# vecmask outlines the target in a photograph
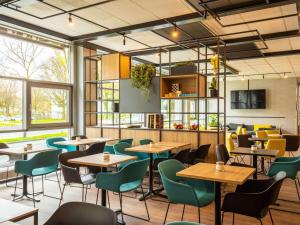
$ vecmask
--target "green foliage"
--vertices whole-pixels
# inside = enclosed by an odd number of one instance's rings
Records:
[[[142,94],[147,102],[149,99],[150,94],[152,85],[152,81],[153,77],[155,74],[155,66],[154,66],[150,64],[140,64],[133,66],[133,67],[131,71],[131,83],[132,87],[140,89]]]
[[[209,89],[213,89],[216,90],[217,88],[217,82],[215,77],[213,77],[211,82],[210,85]]]
[[[209,117],[208,125],[211,127],[218,127],[217,114],[210,114]]]

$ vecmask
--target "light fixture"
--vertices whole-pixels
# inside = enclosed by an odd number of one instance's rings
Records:
[[[241,79],[243,82],[245,80],[245,76],[243,75]]]
[[[124,33],[123,38],[123,44],[125,47],[126,43],[126,37]]]
[[[287,74],[285,72],[283,75],[283,79],[284,77],[285,79],[288,78]]]
[[[74,24],[72,19],[72,15],[70,14],[69,13],[68,23],[69,21],[69,26],[73,26]]]
[[[172,36],[173,38],[177,38],[179,33],[178,32],[176,24],[174,24],[174,27],[172,32]]]

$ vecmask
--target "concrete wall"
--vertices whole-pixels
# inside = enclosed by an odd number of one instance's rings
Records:
[[[227,124],[231,122],[236,123],[243,123],[248,125],[256,123],[259,124],[271,124],[281,128],[285,131],[291,133],[297,133],[297,124],[296,101],[296,95],[297,83],[296,78],[289,78],[285,79],[270,79],[250,80],[250,84],[249,89],[266,89],[266,109],[231,109],[230,102],[230,94],[231,90],[246,90],[248,85],[247,81],[227,81],[227,87],[226,96],[227,94],[226,104]]]

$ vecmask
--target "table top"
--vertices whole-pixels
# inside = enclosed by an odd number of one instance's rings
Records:
[[[198,163],[181,171],[177,172],[177,176],[189,178],[206,180],[210,181],[226,183],[237,184],[242,184],[255,172],[255,168],[241,167],[225,165],[225,170],[220,172],[216,170],[216,166],[215,164],[203,163]]]
[[[268,138],[260,138],[256,137],[252,137],[247,140],[252,141],[264,141],[262,142],[267,141],[270,139]]]
[[[162,142],[158,142],[151,144],[153,145],[157,145],[170,147],[177,148],[187,147],[191,145],[190,143],[178,142],[168,142],[164,141]]]
[[[265,156],[272,157],[276,157],[278,155],[279,151],[280,150],[273,150],[259,149],[255,151],[251,151],[251,148],[238,147],[233,150],[230,151],[230,153],[235,154],[250,155]]]
[[[118,140],[117,138],[91,138],[89,139],[81,139],[78,141],[74,140],[70,140],[55,142],[54,144],[64,145],[69,146],[78,146],[91,144],[105,142],[111,141]]]
[[[127,151],[136,152],[150,153],[157,154],[171,150],[172,150],[180,148],[187,146],[191,146],[190,145],[189,143],[169,142],[155,142],[157,143],[142,145],[140,145],[124,149]]]
[[[13,155],[24,155],[29,154],[36,153],[40,152],[53,150],[53,148],[50,148],[46,146],[33,146],[33,149],[31,150],[24,151],[24,147],[18,147],[6,148],[0,149],[0,154]]]
[[[124,155],[108,154],[110,155],[110,159],[108,160],[104,160],[103,158],[103,154],[101,153],[99,154],[97,154],[81,157],[68,160],[68,162],[80,165],[87,166],[105,167],[109,167],[114,166],[118,164],[132,160],[134,160],[137,158],[134,156]]]
[[[0,225],[20,225],[14,222],[8,221],[7,221],[5,222],[0,222]]]
[[[19,203],[18,203],[3,199],[0,199],[0,223],[5,222],[11,220],[11,221],[15,221],[20,220],[24,218],[24,219],[31,216],[37,212],[38,210],[39,209],[23,205]]]

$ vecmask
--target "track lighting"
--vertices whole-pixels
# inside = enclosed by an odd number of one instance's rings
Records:
[[[69,26],[73,26],[74,24],[72,19],[72,15],[70,14],[69,13],[68,23],[69,21]]]
[[[123,44],[125,47],[126,43],[126,38],[124,34],[123,36]]]
[[[178,32],[176,24],[174,24],[174,27],[172,32],[172,36],[173,38],[177,38],[179,33]]]

